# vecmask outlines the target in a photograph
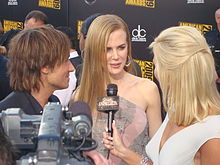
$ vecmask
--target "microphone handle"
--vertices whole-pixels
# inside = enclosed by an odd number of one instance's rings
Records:
[[[108,135],[109,133],[112,138],[113,136],[113,132],[112,125],[114,118],[114,112],[113,111],[109,111],[108,114]],[[108,150],[107,157],[108,160],[110,155],[110,150]]]
[[[109,111],[108,114],[108,133],[109,133],[112,138],[113,136],[113,132],[112,125],[114,118],[114,112],[113,111]]]

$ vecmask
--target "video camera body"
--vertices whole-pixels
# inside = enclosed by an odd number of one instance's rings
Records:
[[[21,155],[21,158],[17,162],[18,165],[67,165],[93,165],[92,161],[86,157],[83,156],[82,151],[95,149],[97,145],[96,141],[90,138],[91,130],[91,122],[86,115],[81,115],[73,116],[73,114],[70,110],[65,113],[65,120],[62,111],[62,106],[58,103],[48,103],[44,108],[43,115],[29,115],[25,114],[20,108],[11,108],[1,112],[1,121],[5,132],[9,137],[13,145],[20,151],[26,153],[26,155]]]

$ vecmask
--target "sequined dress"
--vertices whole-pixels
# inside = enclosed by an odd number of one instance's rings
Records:
[[[125,99],[121,97],[120,96],[119,106],[119,110],[115,113],[115,117],[114,118],[116,122],[116,125],[119,131],[122,135],[122,139],[123,139],[125,145],[127,146],[133,151],[141,155],[145,155],[145,147],[149,140],[148,129],[148,124],[146,116],[146,114],[143,108],[141,108]],[[102,133],[104,132],[105,128],[107,125],[107,120],[108,116],[107,113],[99,113],[96,118],[93,118],[93,138],[98,142],[98,146],[97,151],[106,157],[108,152],[107,150],[101,142],[102,140]],[[122,160],[115,156],[110,154],[109,161],[110,161],[112,165],[125,165],[126,163],[122,161]]]

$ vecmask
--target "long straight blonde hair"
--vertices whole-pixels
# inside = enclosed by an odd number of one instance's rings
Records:
[[[77,99],[85,102],[89,105],[92,110],[92,114],[96,113],[95,112],[96,107],[96,101],[97,97],[105,96],[105,92],[106,84],[110,83],[109,72],[108,72],[106,55],[107,51],[107,44],[110,34],[114,31],[119,29],[123,29],[126,33],[128,46],[128,56],[132,57],[131,56],[131,44],[129,31],[126,23],[119,17],[115,15],[101,15],[94,20],[90,26],[89,29],[86,40],[84,52],[84,59],[83,68],[78,97]],[[123,68],[128,72],[132,66],[126,67]]]
[[[210,114],[210,110],[214,110],[218,114],[220,114],[220,97],[215,82],[217,77],[216,76],[215,66],[213,57],[204,37],[200,33],[197,29],[186,26],[181,26],[177,27],[172,27],[162,31],[150,46],[153,50],[155,62],[158,64],[158,76],[163,95],[163,100],[165,108],[169,115],[170,120],[179,125],[186,126],[191,125],[191,124],[202,120]]]

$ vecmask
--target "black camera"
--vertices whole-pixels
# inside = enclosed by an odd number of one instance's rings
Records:
[[[63,114],[62,107],[59,103],[48,103],[44,108],[42,116],[40,115],[29,115],[25,114],[20,108],[10,108],[6,110],[1,112],[1,121],[5,132],[8,136],[13,145],[18,149],[19,157],[15,164],[22,165],[63,165],[93,165],[93,162],[87,157],[83,156],[83,151],[94,150],[97,146],[97,142],[91,138],[91,130],[92,124],[90,118],[86,115],[81,114],[74,116],[73,112],[67,110],[64,116]],[[78,104],[86,104],[83,102],[77,103]]]

